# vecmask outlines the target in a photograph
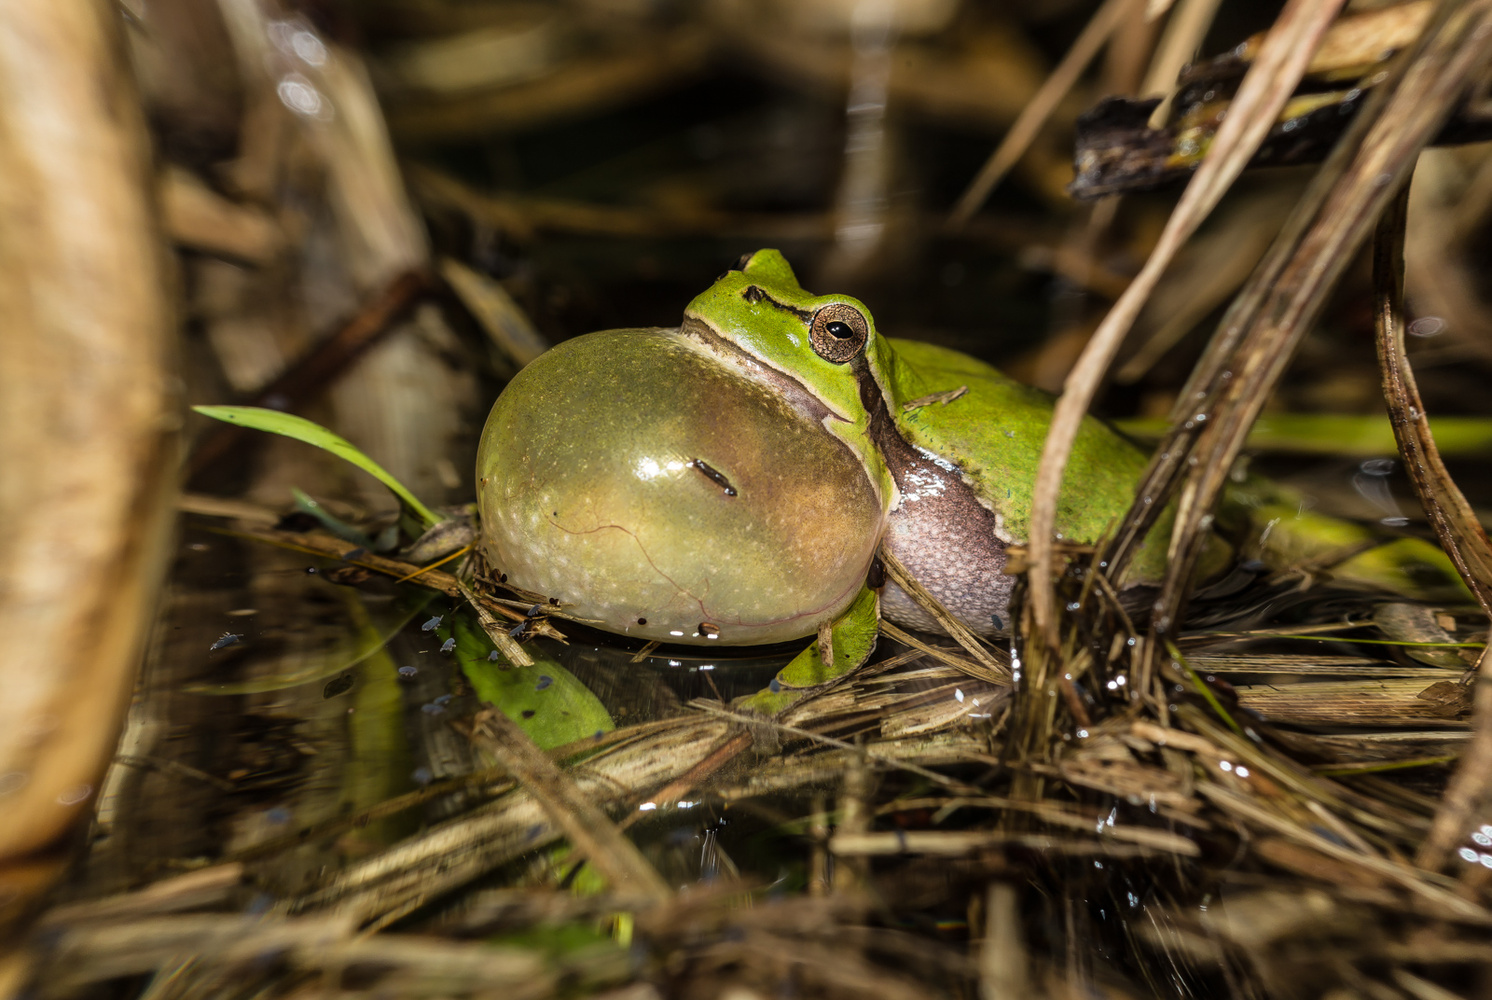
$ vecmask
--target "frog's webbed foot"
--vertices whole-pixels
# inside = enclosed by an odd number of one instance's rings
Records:
[[[835,619],[821,627],[818,638],[784,667],[766,688],[735,702],[736,709],[768,716],[776,716],[815,689],[842,678],[865,663],[873,653],[879,628],[879,596],[877,591],[863,586],[853,603]]]

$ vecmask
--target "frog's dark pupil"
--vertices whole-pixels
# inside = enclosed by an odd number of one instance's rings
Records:
[[[842,340],[854,337],[854,332],[848,324],[840,321],[833,321],[826,324],[825,329],[827,333],[836,338]]]

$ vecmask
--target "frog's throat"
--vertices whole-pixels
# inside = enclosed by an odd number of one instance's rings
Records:
[[[883,511],[890,509],[896,502],[895,486],[869,439],[859,445],[860,435],[852,430],[856,422],[832,408],[794,377],[756,358],[716,332],[705,322],[687,314],[679,329],[680,336],[722,361],[739,369],[748,377],[766,385],[795,412],[816,426],[823,427],[853,458],[865,471]]]

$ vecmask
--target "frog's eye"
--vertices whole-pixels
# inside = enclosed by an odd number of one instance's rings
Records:
[[[832,303],[822,307],[815,313],[810,330],[810,341],[813,348],[820,357],[835,364],[842,364],[848,362],[863,350],[868,338],[869,326],[867,318],[861,311],[847,303]]]

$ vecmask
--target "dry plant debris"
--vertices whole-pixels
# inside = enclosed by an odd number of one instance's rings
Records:
[[[525,268],[552,276],[606,250],[602,263],[629,275],[700,255],[696,241],[787,241],[872,285],[898,240],[922,254],[1036,244],[1025,259],[1082,291],[1086,309],[1031,360],[1035,370],[1071,372],[1062,412],[1086,411],[1131,325],[1151,339],[1123,377],[1159,386],[1168,354],[1242,287],[1182,390],[1162,393],[1176,426],[1160,447],[1146,496],[1182,498],[1173,573],[1143,616],[1115,590],[1125,550],[1149,517],[1141,506],[1098,553],[1032,544],[1025,614],[1007,648],[884,627],[879,658],[769,720],[734,709],[724,663],[698,667],[690,689],[649,648],[623,654],[615,730],[541,750],[515,722],[380,645],[353,670],[297,686],[345,618],[373,613],[392,581],[432,602],[404,632],[468,603],[515,664],[566,639],[579,659],[592,637],[544,596],[503,591],[475,561],[371,551],[328,526],[376,537],[391,525],[336,472],[272,443],[245,474],[248,498],[188,494],[193,519],[92,842],[73,885],[36,919],[24,965],[0,967],[0,995],[22,980],[32,996],[579,997],[1471,996],[1492,969],[1492,690],[1484,618],[1331,584],[1343,552],[1252,585],[1252,603],[1192,592],[1195,542],[1246,434],[1357,248],[1376,224],[1379,272],[1373,287],[1388,399],[1415,485],[1472,590],[1487,593],[1478,511],[1438,460],[1405,353],[1397,266],[1408,226],[1412,298],[1417,279],[1464,329],[1487,322],[1470,264],[1492,205],[1492,169],[1482,160],[1433,159],[1439,183],[1426,217],[1456,224],[1437,258],[1461,269],[1413,278],[1416,213],[1399,197],[1416,155],[1446,131],[1483,120],[1473,89],[1485,77],[1492,2],[1394,5],[1338,18],[1340,3],[1292,0],[1265,40],[1183,75],[1168,125],[1149,130],[1150,104],[1126,106],[1125,129],[1080,134],[1080,154],[1114,155],[1080,178],[1089,191],[1131,190],[1136,178],[1193,177],[1178,207],[1138,201],[1055,222],[996,207],[974,214],[1003,174],[1027,198],[1065,207],[1057,133],[1076,117],[1085,69],[1104,51],[1106,81],[1161,87],[1226,9],[1211,0],[1108,0],[1046,74],[1016,15],[905,0],[895,32],[857,36],[831,2],[767,6],[722,1],[662,17],[647,4],[378,2],[359,13],[367,47],[276,0],[166,1],[136,44],[169,161],[158,183],[193,322],[193,383],[321,415],[388,460],[419,495],[461,500],[459,409],[478,395],[469,367],[510,374],[562,328],[565,303]],[[694,178],[652,176],[620,198],[608,182],[636,174],[624,156],[544,190],[482,191],[440,145],[550,128],[686,90],[725,63],[802,95],[878,94],[898,115],[965,128],[1009,127],[977,184],[973,157],[956,186],[966,191],[952,234],[945,206],[900,205],[891,163],[916,145],[895,114],[865,123],[861,151],[887,151],[883,161],[829,147],[827,159],[874,189],[825,199],[718,197]],[[1293,209],[1291,192],[1242,192],[1203,226],[1248,165],[1315,159],[1339,142]],[[234,609],[296,624],[214,649],[223,562],[233,564]],[[312,525],[283,510],[286,484],[350,499]],[[841,244],[846,213],[866,210],[885,241],[861,258]],[[232,700],[194,695],[203,672],[252,678]],[[784,188],[825,172],[811,154],[772,179]],[[484,150],[495,170],[522,173],[514,145]],[[774,125],[798,138],[826,130],[812,113]],[[189,60],[173,34],[210,21]],[[1054,433],[1045,489],[1055,492],[1063,435]],[[226,85],[202,64],[237,67]]]

